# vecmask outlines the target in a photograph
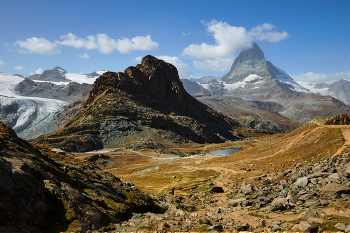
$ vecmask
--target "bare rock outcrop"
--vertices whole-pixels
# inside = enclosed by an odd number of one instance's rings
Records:
[[[11,128],[0,122],[0,232],[60,232],[64,231],[85,232],[98,229],[113,223],[127,219],[131,213],[137,212],[141,213],[160,210],[153,199],[143,193],[130,183],[123,183],[120,179],[109,173],[103,171],[89,162],[75,158],[62,152],[57,154],[45,146],[34,146],[19,138]]]

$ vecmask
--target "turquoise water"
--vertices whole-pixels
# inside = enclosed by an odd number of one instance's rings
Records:
[[[239,149],[225,149],[223,150],[218,150],[210,151],[210,154],[217,155],[217,156],[224,155],[229,155],[237,152],[241,150]]]

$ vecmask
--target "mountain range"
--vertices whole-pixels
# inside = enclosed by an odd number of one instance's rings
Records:
[[[49,133],[55,130],[59,129],[59,122],[56,122],[56,119],[61,116],[62,112],[70,103],[87,97],[92,87],[92,83],[105,71],[100,71],[85,75],[70,73],[59,67],[56,67],[51,70],[47,70],[40,74],[31,75],[27,78],[21,76],[15,75],[0,74],[0,89],[1,93],[0,100],[0,120],[12,127],[19,136],[25,139],[32,139],[40,135]]]
[[[200,90],[200,94],[209,91],[211,95],[216,97],[221,96],[227,99],[231,98],[230,102],[230,106],[239,105],[242,100],[247,101],[254,101],[273,102],[282,107],[276,112],[292,121],[299,123],[307,122],[316,117],[326,117],[337,114],[346,113],[350,113],[350,108],[345,104],[349,103],[350,93],[350,82],[345,80],[338,81],[332,84],[320,84],[300,83],[296,82],[285,72],[281,69],[273,65],[270,61],[266,61],[263,52],[257,44],[253,43],[253,47],[243,50],[235,60],[229,72],[225,75],[218,78],[213,78],[210,82],[206,78],[204,82],[196,82],[206,90]],[[189,80],[185,84],[185,89],[190,89]],[[247,120],[246,125],[251,125],[251,121]],[[217,106],[213,106],[217,110],[221,111]],[[268,116],[270,120],[274,117]],[[238,102],[237,97],[241,99]]]
[[[34,142],[42,144],[50,144],[66,151],[86,151],[112,147],[126,146],[139,141],[152,141],[168,143],[182,143],[193,142],[197,143],[214,142],[223,142],[227,140],[239,140],[257,132],[245,127],[233,119],[213,110],[200,102],[186,92],[178,76],[176,68],[172,65],[149,55],[143,58],[141,63],[135,67],[129,67],[123,72],[104,72],[95,82],[84,107],[79,114],[62,129],[36,138]]]

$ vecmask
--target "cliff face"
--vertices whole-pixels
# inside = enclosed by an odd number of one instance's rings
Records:
[[[97,79],[94,84],[84,108],[77,117],[67,124],[63,129],[38,138],[34,141],[40,143],[48,143],[67,151],[85,151],[99,149],[106,147],[117,147],[139,139],[154,139],[158,141],[164,140],[177,143],[192,142],[202,143],[207,142],[222,142],[226,140],[237,140],[238,130],[244,128],[236,121],[210,108],[198,101],[185,91],[174,66],[152,56],[147,56],[142,59],[142,63],[134,67],[129,67],[122,73],[106,72]]]
[[[56,153],[45,146],[32,145],[18,137],[10,127],[0,122],[0,232],[61,232],[65,231],[84,232],[95,230],[114,222],[124,219],[132,212],[141,212],[158,211],[159,207],[155,204],[153,200],[131,185],[120,181],[120,179],[109,173],[103,171],[89,162],[76,158],[64,153]]]

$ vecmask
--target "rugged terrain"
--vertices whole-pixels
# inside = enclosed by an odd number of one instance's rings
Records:
[[[348,82],[344,80],[332,84],[316,84],[318,85],[303,83],[303,85],[296,82],[285,72],[279,68],[273,65],[270,61],[266,61],[263,52],[255,42],[252,47],[247,49],[243,50],[235,60],[229,72],[225,75],[208,83],[206,82],[200,84],[212,94],[210,95],[227,97],[228,96],[241,98],[242,100],[255,101],[275,102],[283,107],[276,112],[292,121],[299,123],[307,122],[316,117],[327,117],[343,113],[350,114],[350,108],[341,101],[343,100],[348,103],[347,91],[349,86]],[[264,124],[264,120],[258,123]],[[280,124],[275,121],[275,125]]]
[[[65,231],[84,232],[97,229],[127,219],[130,214],[161,210],[154,200],[129,183],[124,183],[110,173],[103,171],[93,164],[62,152],[56,153],[46,146],[32,145],[17,137],[14,131],[6,125],[0,122],[0,232],[60,232]]]
[[[190,144],[174,147],[169,151],[164,150],[159,144],[145,143],[108,152],[103,150],[90,153],[77,153],[76,157],[90,160],[105,170],[118,175],[123,179],[158,197],[168,208],[164,214],[152,214],[134,215],[129,221],[112,226],[109,232],[132,231],[189,231],[194,232],[215,230],[220,231],[243,231],[266,232],[286,231],[291,232],[318,231],[350,231],[350,195],[350,127],[346,125],[325,125],[325,121],[333,119],[319,119],[303,125],[292,133],[270,135],[254,139],[220,144]],[[214,149],[241,148],[240,152],[225,156],[216,156],[208,153]]]
[[[0,89],[1,93],[0,100],[0,120],[12,127],[21,138],[28,139],[32,139],[59,129],[63,122],[62,118],[72,119],[76,115],[72,115],[73,111],[66,111],[64,116],[61,115],[66,106],[75,101],[86,98],[90,92],[94,81],[103,71],[95,72],[87,75],[68,73],[60,67],[56,67],[53,69],[44,71],[42,74],[36,74],[27,78],[17,75],[0,74]],[[77,104],[75,102],[74,106],[68,106],[76,108]],[[60,115],[62,119],[57,119]]]
[[[243,126],[233,119],[210,108],[197,100],[185,91],[174,66],[152,56],[147,56],[142,59],[142,63],[134,67],[129,67],[122,73],[107,72],[100,76],[95,82],[83,110],[62,129],[36,139],[35,143],[48,144],[66,151],[85,151],[123,146],[127,146],[133,142],[141,140],[149,140],[161,143],[165,142],[180,143],[194,142],[199,143],[216,143],[228,140],[239,140],[251,135],[269,132],[260,132],[252,130]]]
[[[299,124],[277,113],[285,108],[275,102],[261,101],[245,101],[241,99],[236,97],[226,96],[203,96],[201,97],[197,97],[198,100],[212,108],[223,113],[228,116],[233,118],[243,125],[253,129],[262,130],[267,130],[272,131],[277,133],[281,133],[290,132],[300,126]]]

